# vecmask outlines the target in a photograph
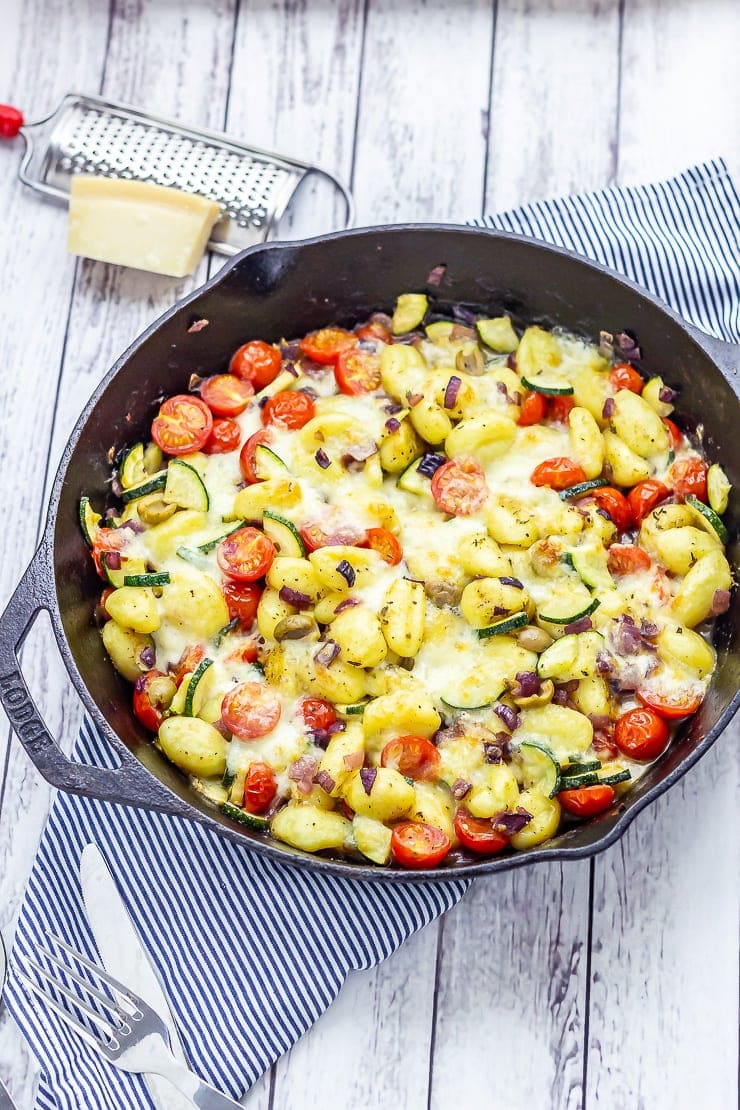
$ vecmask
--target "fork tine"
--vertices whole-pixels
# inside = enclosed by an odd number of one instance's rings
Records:
[[[138,1014],[142,1012],[138,1000],[126,986],[103,970],[99,965],[88,960],[63,940],[47,930],[46,936],[70,955],[81,965],[97,976],[99,980],[112,988],[119,995],[126,999],[134,1007],[133,1013]]]
[[[25,987],[42,1000],[50,1009],[54,1011],[61,1020],[85,1040],[90,1046],[103,1055],[108,1055],[108,1051],[104,1043],[79,1022],[63,1007],[52,997],[43,990],[24,973],[16,967],[15,974]]]
[[[114,1025],[103,1016],[89,1006],[77,995],[64,986],[60,981],[48,972],[32,958],[27,957],[25,962],[44,980],[70,1001],[80,1010],[95,1024],[112,1039],[115,1039],[118,1031]],[[46,999],[51,1002],[52,998],[39,986],[36,992]]]
[[[121,1018],[125,1018],[129,1016],[110,995],[106,995],[99,991],[86,980],[72,969],[70,965],[59,959],[44,947],[39,947],[37,951],[42,954],[50,962],[59,968],[69,978],[78,984],[91,996],[95,998],[98,1002]]]

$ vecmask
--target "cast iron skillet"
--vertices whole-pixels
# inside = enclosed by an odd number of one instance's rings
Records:
[[[162,396],[185,390],[191,373],[205,375],[225,370],[231,352],[248,338],[296,336],[331,322],[350,325],[378,309],[391,309],[398,292],[425,290],[428,274],[439,264],[447,265],[441,287],[428,290],[440,308],[462,302],[493,314],[506,312],[523,321],[557,322],[586,337],[631,328],[639,337],[647,371],[660,372],[681,391],[679,409],[688,426],[704,425],[707,456],[722,464],[734,486],[740,485],[740,408],[738,404],[740,349],[704,335],[634,284],[565,251],[508,234],[458,227],[411,225],[344,232],[298,243],[258,245],[235,257],[209,282],[163,315],[121,357],[91,397],[70,438],[56,476],[42,542],[0,620],[0,699],[23,745],[43,776],[60,789],[194,819],[219,833],[282,861],[364,879],[401,881],[499,871],[543,860],[587,857],[615,842],[640,810],[674,784],[713,743],[740,704],[740,660],[734,650],[740,621],[738,596],[714,629],[719,663],[705,702],[671,747],[611,813],[563,833],[535,850],[472,862],[456,858],[437,871],[416,873],[306,854],[236,826],[208,805],[153,745],[132,714],[130,686],[112,669],[92,617],[100,586],[78,525],[78,499],[85,492],[99,508],[110,494],[109,450],[146,435]],[[101,769],[68,761],[47,729],[29,693],[17,659],[18,651],[40,608],[48,610],[63,659],[83,703],[122,761],[118,770]],[[726,519],[731,534],[730,557],[737,557],[739,505],[736,496]],[[189,331],[195,321],[206,319],[209,326]]]

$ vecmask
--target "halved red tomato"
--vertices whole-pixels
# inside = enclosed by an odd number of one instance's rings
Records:
[[[384,561],[390,565],[396,565],[401,562],[403,555],[403,550],[398,540],[388,529],[378,527],[368,529],[366,535],[367,546],[380,554]]]
[[[357,345],[358,337],[353,333],[341,328],[327,327],[308,334],[300,342],[300,348],[303,353],[314,362],[324,365],[334,364],[342,351]]]
[[[254,582],[248,582],[229,580],[223,584],[223,592],[231,620],[237,619],[248,629],[253,623],[256,617],[257,610],[262,593],[262,588]]]
[[[403,735],[390,740],[383,748],[381,754],[381,766],[390,768],[407,777],[423,781],[434,781],[439,777],[440,753],[431,740],[415,735]]]
[[[253,814],[261,814],[265,812],[274,798],[277,791],[277,782],[271,767],[263,762],[254,762],[249,767],[246,775],[244,793],[244,809]]]
[[[619,363],[614,366],[609,375],[610,382],[616,390],[626,389],[637,394],[641,394],[645,384],[644,380],[637,370],[628,363]]]
[[[554,490],[561,491],[579,483],[586,481],[586,475],[580,464],[567,457],[554,457],[544,461],[534,468],[530,476],[530,480],[532,484],[539,487],[546,486]]]
[[[251,381],[241,379],[232,374],[220,374],[204,379],[198,387],[201,398],[216,416],[233,417],[238,415],[246,409],[254,395],[254,388]]]
[[[367,532],[358,526],[343,519],[340,512],[329,507],[327,514],[319,519],[306,521],[299,529],[301,537],[308,551],[312,552],[322,547],[340,545],[362,547],[367,544]]]
[[[192,644],[185,648],[177,664],[172,665],[168,668],[171,672],[177,686],[180,685],[185,675],[194,672],[205,657],[206,653],[205,645],[201,643]]]
[[[627,498],[630,505],[635,525],[639,525],[643,518],[647,515],[662,501],[670,495],[668,488],[660,481],[653,479],[649,479],[635,485],[628,493]]]
[[[246,682],[238,685],[226,694],[222,703],[222,720],[232,734],[242,739],[254,739],[265,735],[272,731],[280,720],[281,712],[281,705],[278,695],[270,688],[260,682]]]
[[[260,390],[271,383],[277,376],[282,366],[282,358],[279,350],[272,345],[260,340],[253,340],[240,347],[233,355],[229,367],[230,373],[241,379],[251,382],[255,390]]]
[[[675,423],[665,416],[662,420],[669,433],[671,446],[674,451],[678,451],[683,445],[683,434]]]
[[[547,398],[547,414],[549,419],[557,422],[564,423],[568,421],[569,414],[575,406],[575,399],[571,396],[555,396]]]
[[[622,493],[612,487],[607,486],[593,490],[591,494],[600,508],[607,513],[617,528],[621,532],[628,530],[632,524],[632,512],[628,501]]]
[[[261,418],[264,425],[274,424],[278,426],[293,430],[300,429],[312,419],[315,413],[315,406],[311,397],[306,393],[299,391],[281,391],[270,398],[262,409]]]
[[[247,439],[242,447],[239,460],[241,472],[246,482],[254,484],[263,480],[257,474],[255,469],[256,461],[255,452],[258,445],[268,445],[271,441],[269,429],[263,428],[254,433]]]
[[[135,682],[133,698],[133,712],[142,725],[152,732],[156,733],[163,721],[165,711],[169,706],[176,691],[176,685],[172,677],[156,669],[152,669],[139,677]]]
[[[708,469],[707,465],[701,458],[691,457],[674,462],[668,472],[667,480],[669,485],[675,493],[684,498],[691,495],[706,503],[707,499],[707,477]]]
[[[445,857],[451,849],[451,842],[448,836],[438,827],[423,823],[410,821],[395,825],[392,832],[391,850],[395,859],[401,866],[411,869],[431,868],[437,866]]]
[[[637,698],[643,705],[657,713],[665,719],[676,720],[685,718],[694,714],[700,706],[703,699],[693,692],[685,690],[676,690],[669,693],[659,692],[646,687],[637,691]]]
[[[595,784],[591,786],[564,790],[559,792],[557,797],[561,805],[569,814],[582,818],[592,817],[605,811],[613,803],[615,795],[611,786],[604,784]]]
[[[203,448],[203,452],[210,455],[215,454],[228,453],[237,449],[241,439],[241,430],[239,425],[236,421],[226,418],[218,418],[213,421],[213,428],[210,436]]]
[[[646,551],[636,545],[616,543],[610,546],[608,550],[608,568],[611,573],[618,576],[632,574],[644,570],[648,570],[652,564],[650,557]]]
[[[274,545],[270,539],[256,528],[248,526],[231,533],[217,547],[217,561],[224,574],[231,578],[241,582],[251,582],[264,576],[272,565],[276,552]]]
[[[380,387],[381,383],[380,356],[373,352],[364,350],[358,346],[347,348],[341,351],[336,360],[334,372],[336,381],[339,388],[345,394],[353,395],[372,392]]]
[[[492,820],[473,817],[465,807],[460,807],[456,812],[454,822],[456,833],[461,843],[472,852],[483,855],[492,855],[504,849],[509,843],[509,837],[495,829]]]
[[[530,426],[539,423],[544,417],[547,410],[547,402],[545,396],[539,393],[533,391],[526,393],[522,402],[519,415],[518,422],[519,426]]]
[[[337,715],[332,705],[323,699],[307,697],[302,700],[299,706],[299,712],[302,717],[307,729],[311,731],[319,731],[330,728],[337,720]]]
[[[662,753],[668,743],[670,735],[669,729],[663,717],[650,708],[636,708],[627,711],[618,718],[615,725],[614,739],[620,751],[629,758],[645,762],[654,760]]]
[[[209,408],[200,398],[189,395],[174,395],[163,402],[157,416],[152,422],[151,431],[152,438],[162,451],[171,455],[184,455],[200,450],[208,440],[213,426],[213,417]]]
[[[368,323],[358,328],[355,333],[358,339],[371,340],[376,339],[386,343],[392,343],[392,334],[388,327],[379,320],[372,320]]]
[[[460,456],[445,463],[436,470],[431,482],[431,491],[435,502],[440,511],[453,515],[471,515],[481,508],[489,495],[484,470],[476,460],[466,456]]]
[[[99,528],[93,541],[92,550],[92,556],[97,572],[102,579],[107,580],[101,561],[101,554],[112,552],[120,552],[125,548],[127,539],[131,534],[128,530],[114,529],[103,526]]]
[[[252,664],[258,659],[259,653],[259,647],[256,639],[251,639],[243,642],[226,657],[224,662],[228,665],[247,665]]]

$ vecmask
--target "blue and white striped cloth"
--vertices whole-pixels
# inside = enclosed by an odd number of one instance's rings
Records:
[[[468,885],[462,881],[397,886],[362,883],[280,866],[186,821],[70,796],[58,796],[46,827],[20,914],[13,956],[21,966],[49,929],[94,958],[95,951],[82,906],[78,875],[81,850],[91,840],[103,849],[170,999],[193,1068],[212,1083],[237,1098],[314,1023],[338,994],[349,970],[373,967],[462,897]],[[476,222],[561,244],[592,257],[644,284],[705,330],[723,339],[740,340],[740,200],[723,162],[716,161],[689,170],[668,182],[536,204]],[[134,1110],[153,1106],[142,1080],[114,1071],[47,1013],[43,1019],[12,975],[6,997],[18,1024],[43,1065],[37,1108]],[[76,755],[83,761],[111,766],[111,752],[88,724],[82,731]]]

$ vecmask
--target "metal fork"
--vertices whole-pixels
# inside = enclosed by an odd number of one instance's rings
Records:
[[[161,1018],[147,1003],[97,965],[89,961],[58,937],[47,932],[49,940],[97,978],[99,987],[109,987],[115,998],[92,984],[46,948],[38,947],[38,954],[57,970],[56,975],[28,956],[24,962],[37,974],[43,986],[36,982],[16,966],[16,974],[26,988],[43,1001],[68,1026],[109,1062],[124,1071],[135,1073],[154,1073],[165,1077],[198,1107],[207,1110],[241,1109],[240,1104],[207,1084],[174,1057],[170,1051],[168,1030]],[[75,1017],[69,1008],[58,1001],[53,992],[62,996],[99,1031],[98,1036]],[[64,984],[63,976],[80,987],[80,995]],[[97,1008],[91,1004],[92,1000],[98,1003]]]

